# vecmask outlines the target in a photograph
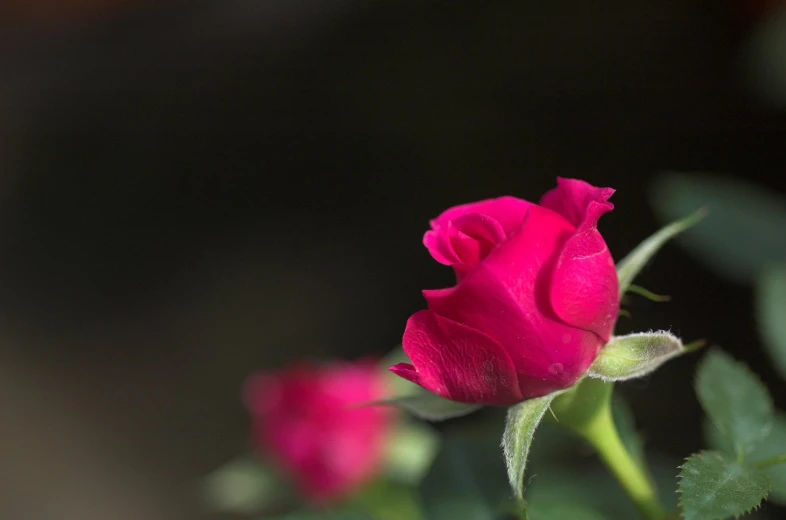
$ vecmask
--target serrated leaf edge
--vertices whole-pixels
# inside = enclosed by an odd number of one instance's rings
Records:
[[[698,456],[715,452],[721,455],[724,453],[717,450],[707,450],[705,449],[690,455],[684,459],[684,463],[682,465],[678,466],[679,472],[677,476],[678,482],[677,489],[675,491],[678,496],[678,509],[680,512],[680,518],[682,518],[682,513],[684,509],[683,498],[683,493],[680,487],[679,482],[683,478],[682,471],[686,463],[691,457]],[[771,485],[769,476],[764,472],[759,472],[767,478],[768,486],[767,490],[759,503],[747,510],[733,517],[736,519],[759,509],[767,499],[771,491]],[[747,469],[754,469],[752,466],[745,464],[739,464]]]

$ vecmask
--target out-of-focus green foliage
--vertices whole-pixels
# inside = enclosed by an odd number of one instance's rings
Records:
[[[774,368],[778,371],[782,378],[786,379],[786,263],[764,270],[757,278],[755,287],[757,319],[759,330],[765,347],[774,363]],[[786,236],[786,228],[783,232]]]
[[[701,225],[687,230],[677,239],[690,253],[720,275],[739,282],[752,282],[762,268],[773,263],[786,262],[786,242],[783,238],[786,227],[786,200],[757,186],[717,174],[707,173],[682,173],[668,172],[656,177],[651,187],[650,200],[657,215],[664,222],[669,222],[701,207],[707,207],[709,212]]]
[[[718,349],[713,349],[706,354],[699,367],[696,379],[696,392],[700,403],[711,420],[734,447],[735,455],[742,459],[754,450],[759,443],[768,436],[772,427],[773,415],[773,404],[768,390],[746,365],[736,361],[727,354]]]

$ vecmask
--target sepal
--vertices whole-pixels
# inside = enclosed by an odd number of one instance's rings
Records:
[[[615,337],[601,349],[596,359],[587,371],[590,377],[602,379],[606,381],[618,381],[636,378],[651,373],[668,360],[689,351],[678,337],[666,331],[638,333]]]
[[[554,398],[562,391],[541,397],[528,400],[509,408],[502,443],[503,452],[509,479],[514,495],[518,501],[523,501],[524,480],[527,460],[534,433]]]

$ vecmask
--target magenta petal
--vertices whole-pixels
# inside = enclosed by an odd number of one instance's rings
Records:
[[[516,403],[523,399],[519,389],[516,372],[510,357],[498,343],[484,333],[453,321],[438,316],[429,310],[416,312],[408,321],[403,338],[403,349],[411,361],[417,374],[413,374],[407,363],[391,367],[391,371],[411,381],[444,398],[460,402],[493,405],[508,405]]]
[[[580,180],[573,179],[557,178],[557,187],[548,192],[541,198],[540,205],[556,212],[564,217],[580,231],[586,229],[596,227],[599,217],[613,209],[613,205],[608,200],[616,190],[609,188],[598,188]]]
[[[440,264],[449,266],[461,262],[453,248],[449,240],[450,226],[446,226],[446,229],[442,232],[430,231],[426,232],[423,238],[423,243],[433,258]]]
[[[573,326],[594,332],[608,343],[619,309],[618,280],[613,260],[603,239],[595,228],[590,228],[576,234],[567,241],[557,261],[550,285],[550,300],[554,311],[560,319]]]
[[[525,398],[536,397],[568,386],[581,376],[595,357],[602,343],[598,335],[568,324],[554,312],[551,304],[550,281],[554,268],[566,242],[575,236],[575,228],[555,211],[533,206],[520,232],[499,246],[457,286],[445,289],[423,291],[428,307],[437,314],[486,333],[505,349],[517,370],[520,390]]]
[[[408,363],[400,363],[390,367],[389,371],[398,376],[413,383],[423,386],[420,381],[417,371],[414,366]]]
[[[506,235],[514,232],[519,228],[532,204],[530,202],[509,196],[504,196],[494,199],[488,199],[476,202],[455,206],[445,211],[436,218],[430,221],[431,228],[435,231],[439,231],[447,226],[448,222],[454,221],[466,215],[477,214],[490,217],[500,224]]]

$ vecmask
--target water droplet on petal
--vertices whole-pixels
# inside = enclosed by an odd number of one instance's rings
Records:
[[[571,335],[566,333],[567,334],[563,334],[562,338],[562,342],[566,344],[570,343],[571,339]]]
[[[548,372],[552,375],[557,376],[561,374],[564,370],[564,366],[560,363],[554,363],[548,368]]]

